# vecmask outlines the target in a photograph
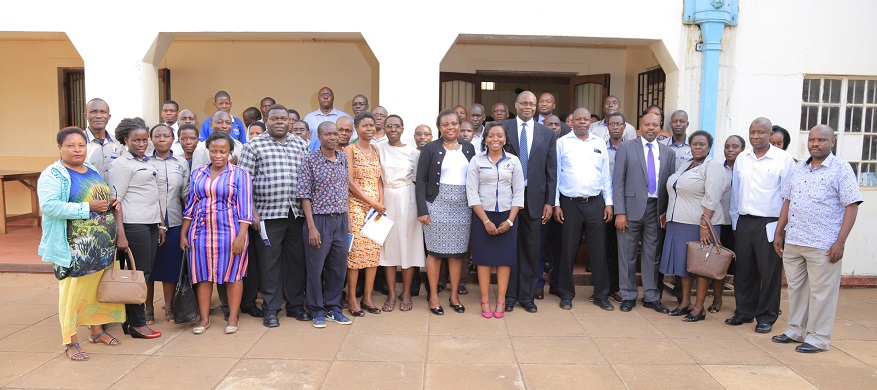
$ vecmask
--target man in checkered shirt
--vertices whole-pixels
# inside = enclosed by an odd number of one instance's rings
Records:
[[[276,104],[269,108],[266,123],[267,131],[251,140],[245,145],[239,160],[239,166],[249,172],[252,177],[256,222],[250,226],[260,230],[260,219],[264,224],[268,239],[266,243],[261,240],[251,244],[256,246],[257,262],[264,314],[263,323],[266,327],[279,327],[278,315],[282,300],[286,301],[287,316],[304,322],[311,319],[304,306],[305,271],[303,233],[304,214],[300,201],[295,198],[299,168],[308,152],[308,145],[303,139],[288,132],[289,116],[286,107]]]

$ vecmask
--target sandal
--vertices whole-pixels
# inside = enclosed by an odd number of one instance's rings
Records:
[[[68,355],[69,359],[73,361],[87,361],[91,357],[87,357],[85,352],[81,350],[79,343],[71,343],[65,348],[64,353]],[[67,351],[72,348],[75,348],[77,352],[72,355],[67,354]]]
[[[708,312],[713,313],[717,313],[721,310],[721,306],[719,305],[713,305],[708,307]]]
[[[389,300],[385,301],[381,309],[381,311],[386,312],[392,312],[395,307],[396,301],[395,299],[391,301]]]
[[[174,324],[175,324],[174,316],[172,310],[168,309],[165,310],[166,319],[169,323]]]
[[[413,301],[406,301],[402,300],[400,304],[400,311],[411,311],[413,308]]]
[[[359,301],[361,308],[362,308],[369,313],[374,314],[380,314],[382,310],[374,306],[369,306],[364,304],[363,300]]]
[[[93,344],[95,344],[99,342],[109,346],[116,346],[120,344],[120,340],[119,340],[106,332],[107,331],[103,331],[96,335],[91,335],[88,341]],[[111,338],[108,342],[99,339],[104,335],[105,335]]]
[[[458,295],[467,295],[469,292],[465,284],[461,283],[458,288]]]

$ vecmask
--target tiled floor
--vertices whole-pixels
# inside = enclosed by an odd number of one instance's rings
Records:
[[[612,388],[781,389],[825,388],[852,389],[877,388],[877,289],[842,289],[831,351],[812,355],[796,353],[793,345],[772,344],[770,336],[754,333],[754,323],[732,328],[721,322],[733,312],[733,298],[727,296],[721,314],[709,315],[706,321],[691,324],[639,307],[629,313],[605,312],[586,302],[590,287],[580,287],[572,311],[560,310],[553,295],[539,302],[539,314],[528,314],[519,308],[501,320],[480,318],[477,295],[463,296],[466,314],[431,315],[422,296],[415,301],[415,311],[384,313],[355,319],[351,327],[331,323],[323,330],[282,316],[280,328],[265,329],[258,318],[242,317],[240,333],[225,336],[220,312],[212,316],[213,325],[204,335],[192,335],[189,325],[172,325],[159,318],[154,328],[164,333],[157,340],[136,340],[123,336],[117,325],[110,331],[124,342],[116,347],[82,344],[92,357],[87,363],[71,362],[62,354],[57,316],[57,283],[51,274],[0,274],[0,388],[197,388],[452,389],[608,389]],[[785,325],[785,313],[772,332],[779,335]],[[83,327],[78,335],[84,340],[88,331]],[[376,304],[385,297],[375,294]]]

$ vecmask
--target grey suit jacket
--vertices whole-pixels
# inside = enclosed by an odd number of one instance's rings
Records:
[[[648,199],[648,180],[646,160],[643,151],[642,136],[634,139],[622,142],[616,153],[615,165],[613,175],[613,189],[614,211],[616,215],[625,214],[628,220],[633,221],[642,220]],[[666,185],[668,179],[676,170],[676,160],[675,152],[666,145],[659,144],[659,156],[660,160],[659,179],[657,183],[658,201],[658,215],[664,214],[667,208],[668,200]]]
[[[556,155],[556,138],[554,133],[546,126],[534,121],[533,140],[528,156],[528,174],[526,178],[528,184],[525,190],[526,199],[525,210],[532,219],[541,218],[544,205],[549,204],[553,206],[557,182]],[[520,158],[518,133],[516,117],[502,122],[507,131],[509,143],[514,155]]]

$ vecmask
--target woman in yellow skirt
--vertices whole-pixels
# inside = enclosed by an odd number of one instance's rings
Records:
[[[111,196],[110,188],[93,166],[85,163],[88,139],[82,129],[70,127],[61,130],[56,136],[61,158],[40,173],[37,190],[42,214],[42,236],[38,251],[44,262],[53,262],[55,275],[59,280],[59,316],[65,353],[73,361],[86,361],[90,357],[81,349],[76,333],[79,326],[90,326],[89,343],[101,343],[111,346],[119,345],[119,341],[103,329],[104,324],[124,322],[125,318],[124,305],[97,302],[97,288],[104,270],[113,264],[117,246],[124,249],[128,245],[124,237],[117,238],[121,213]]]

